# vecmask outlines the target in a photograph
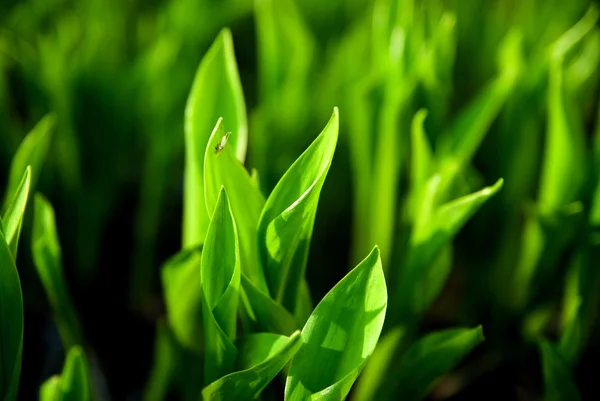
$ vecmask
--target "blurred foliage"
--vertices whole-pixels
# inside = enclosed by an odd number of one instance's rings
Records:
[[[520,397],[553,399],[598,398],[599,391],[589,375],[600,349],[596,321],[600,290],[600,112],[599,92],[600,37],[598,5],[591,1],[359,0],[153,0],[4,0],[0,5],[0,188],[6,188],[2,211],[0,320],[2,344],[9,337],[11,352],[0,354],[0,397],[11,397],[14,385],[3,380],[21,361],[22,315],[4,312],[10,303],[21,304],[14,273],[17,249],[25,315],[24,350],[20,395],[24,400],[43,394],[84,391],[124,398],[164,399],[173,391],[183,398],[204,398],[235,397],[245,392],[228,384],[241,383],[267,400],[282,398],[281,379],[267,385],[295,354],[290,370],[316,385],[308,389],[289,377],[289,399],[331,388],[322,397],[344,398],[359,373],[354,399],[393,399],[395,393],[412,399],[460,396],[482,399],[494,392],[508,399]],[[328,304],[313,306],[334,296],[357,270],[340,281],[376,244],[390,300],[380,342],[361,357],[341,355],[332,369],[350,376],[331,376],[310,345],[319,331],[312,327]],[[27,202],[36,186],[51,199],[57,214],[43,196]],[[325,370],[310,371],[301,355]],[[46,321],[51,306],[56,323]],[[243,360],[254,347],[261,353]],[[224,357],[207,362],[204,354]],[[338,106],[322,134],[315,137]],[[330,320],[343,313],[332,309]]]

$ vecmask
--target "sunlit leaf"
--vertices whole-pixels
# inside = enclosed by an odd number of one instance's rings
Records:
[[[185,146],[186,144],[184,207],[183,218],[183,248],[197,246],[203,242],[209,222],[204,201],[204,154],[214,124],[221,116],[228,125],[227,129],[233,132],[230,146],[234,148],[237,158],[242,161],[245,159],[247,143],[247,120],[245,103],[234,53],[231,32],[225,27],[200,62],[188,100],[185,113]]]
[[[7,401],[12,401],[16,399],[21,369],[21,363],[23,340],[24,321],[23,314],[23,303],[19,276],[3,232],[0,229],[0,351],[0,399]]]
[[[31,180],[31,168],[29,165],[24,172],[23,177],[15,194],[5,213],[2,217],[2,222],[6,238],[14,260],[16,260],[18,245],[24,213],[28,198]]]
[[[52,139],[56,124],[56,117],[53,113],[44,117],[31,131],[22,142],[12,160],[8,184],[6,188],[2,211],[6,212],[22,180],[23,173],[30,165],[31,169],[30,187],[34,189],[43,165]]]
[[[206,147],[204,158],[204,191],[207,213],[209,217],[214,208],[222,186],[229,195],[232,212],[235,219],[240,243],[241,269],[254,285],[262,291],[269,293],[264,273],[258,263],[258,255],[256,235],[260,214],[265,204],[265,200],[262,194],[242,164],[236,159],[233,149],[228,142],[235,137],[235,132],[227,137],[224,130],[223,119],[219,119],[211,134]],[[225,146],[217,152],[216,147],[222,145],[222,138],[226,138]]]
[[[305,272],[309,246],[320,193],[332,160],[337,141],[339,120],[337,107],[327,125],[322,132],[308,148],[292,165],[278,183],[267,200],[260,219],[258,229],[258,238],[260,259],[266,275],[270,292],[273,298],[291,312],[295,314],[300,284]]]
[[[264,388],[288,362],[301,346],[302,342],[300,332],[296,331],[289,337],[268,333],[253,334],[244,339],[240,348],[238,362],[242,370],[227,375],[213,383],[203,390],[203,396],[205,400],[239,401],[256,399]]]
[[[68,291],[64,275],[61,250],[56,227],[54,212],[51,204],[39,192],[35,197],[33,230],[32,235],[32,253],[34,263],[49,300],[64,347],[68,349],[76,345],[83,345],[83,338],[78,318]]]
[[[387,292],[378,247],[366,258],[340,281],[321,301],[316,307],[302,331],[302,346],[292,360],[286,383],[285,399],[289,401],[310,399],[333,400],[343,400],[347,395],[370,355],[373,353],[383,326],[387,304]]]
[[[205,336],[205,383],[208,384],[233,371],[233,365],[237,354],[237,350],[233,342],[236,335],[236,321],[240,287],[240,264],[239,245],[236,226],[225,189],[221,188],[216,204],[215,209],[211,219],[202,254],[201,280],[202,290],[202,306]]]

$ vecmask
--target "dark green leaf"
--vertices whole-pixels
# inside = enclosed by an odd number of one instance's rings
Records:
[[[68,349],[76,345],[83,345],[83,339],[78,317],[68,292],[63,270],[61,249],[57,233],[53,207],[39,192],[35,197],[33,230],[32,235],[32,251],[34,263],[51,305],[64,347]]]
[[[390,396],[402,400],[419,400],[425,397],[435,380],[450,370],[474,348],[484,340],[481,326],[473,329],[451,329],[426,335],[411,346],[401,360],[398,369],[393,373],[396,378],[393,382],[394,387],[383,389]]]
[[[7,401],[12,401],[16,399],[21,369],[21,362],[23,339],[23,304],[19,276],[3,232],[0,229],[0,351],[0,399]]]
[[[540,343],[540,347],[542,358],[543,371],[545,387],[545,401],[580,401],[580,396],[577,387],[573,380],[572,375],[563,359],[556,351],[553,345],[544,339]]]

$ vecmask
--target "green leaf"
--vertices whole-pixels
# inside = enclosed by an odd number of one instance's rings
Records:
[[[201,278],[202,292],[202,305],[205,335],[205,384],[210,383],[233,371],[233,366],[237,353],[237,349],[233,343],[236,333],[236,321],[240,287],[240,262],[239,245],[235,222],[232,213],[226,191],[222,188],[216,203],[215,209],[211,219],[202,254]]]
[[[577,401],[581,399],[576,385],[573,380],[572,375],[564,361],[556,351],[553,345],[545,339],[540,342],[540,349],[542,357],[543,373],[545,386],[545,401]]]
[[[286,401],[303,400],[307,398],[327,400],[343,400],[347,395],[370,355],[374,350],[383,326],[387,304],[387,292],[379,251],[376,246],[371,253],[356,267],[341,280],[319,303],[308,320],[302,331],[302,346],[292,360],[286,383],[285,397]]]
[[[21,369],[21,363],[23,339],[23,303],[19,276],[14,261],[2,230],[0,230],[0,351],[0,399],[7,401],[12,401],[16,399]]]
[[[382,388],[385,392],[386,387],[392,385],[387,383],[396,381],[396,376],[388,375],[387,372],[394,362],[402,342],[406,340],[406,330],[401,327],[395,327],[383,336],[377,344],[372,356],[368,361],[353,393],[353,398],[357,400],[361,400],[365,401],[369,400],[384,399],[380,396],[376,397],[378,389]]]
[[[61,388],[63,395],[62,400],[67,401],[87,401],[91,400],[91,386],[89,369],[87,360],[83,351],[80,346],[74,346],[69,349],[61,378]]]
[[[320,193],[332,160],[338,137],[339,118],[337,108],[335,108],[332,117],[322,132],[308,148],[292,165],[280,180],[267,200],[260,218],[258,229],[258,238],[260,259],[266,275],[269,288],[273,298],[291,312],[295,314],[301,281],[304,277],[309,246]]]
[[[74,346],[69,349],[61,376],[54,376],[47,380],[42,386],[40,390],[40,401],[91,401],[92,397],[91,392],[91,385],[89,369],[87,360],[83,351],[80,346]]]
[[[32,130],[25,138],[20,145],[11,163],[11,167],[2,210],[6,212],[13,198],[12,197],[17,191],[22,179],[24,171],[30,166],[32,170],[30,181],[31,188],[35,188],[36,184],[52,139],[56,124],[56,118],[54,114],[49,114],[44,117]]]
[[[435,175],[429,181],[416,215],[410,240],[407,260],[399,275],[399,289],[396,293],[395,305],[399,310],[398,317],[402,319],[417,316],[427,308],[439,293],[449,271],[450,262],[448,253],[444,255],[444,251],[461,228],[486,201],[500,190],[504,182],[500,178],[494,185],[473,193],[438,206],[436,204],[436,199],[439,193],[440,175]]]
[[[185,147],[186,151],[183,226],[183,248],[197,246],[203,242],[209,222],[209,219],[205,212],[204,199],[204,154],[209,137],[215,121],[221,117],[229,124],[228,129],[233,132],[230,146],[234,148],[238,159],[244,161],[247,144],[247,121],[245,104],[234,52],[231,31],[225,27],[221,32],[200,63],[188,100],[185,113]]]
[[[32,234],[32,253],[34,263],[51,305],[61,338],[65,349],[69,349],[74,346],[83,344],[82,333],[77,315],[68,292],[63,270],[61,250],[56,228],[54,211],[50,203],[41,194],[37,193],[34,202],[34,220]]]
[[[392,386],[381,389],[386,395],[378,399],[385,399],[389,396],[402,400],[416,400],[423,399],[427,394],[435,380],[450,370],[474,348],[484,340],[483,333],[480,326],[472,329],[460,328],[446,330],[429,334],[425,336],[413,344],[404,355],[396,371],[392,373],[395,377]]]
[[[173,379],[177,356],[174,341],[168,327],[162,319],[157,323],[156,336],[154,344],[153,361],[152,368],[144,392],[143,401],[158,401],[166,399]]]
[[[247,298],[252,310],[254,320],[258,322],[259,326],[264,330],[285,335],[290,335],[298,328],[298,324],[294,316],[281,305],[274,300],[267,294],[259,290],[253,285],[251,281],[242,274],[241,279],[243,293]]]
[[[219,119],[208,141],[204,157],[204,183],[206,211],[209,217],[214,208],[222,186],[229,195],[232,212],[236,222],[237,231],[240,241],[241,269],[257,288],[264,292],[268,292],[265,276],[263,271],[258,263],[258,254],[256,232],[261,212],[265,204],[265,199],[255,183],[242,164],[237,160],[229,143],[235,136],[235,132],[226,137],[223,125],[223,119]],[[220,145],[223,138],[227,138],[223,150],[216,151],[216,147]]]
[[[559,38],[552,47],[549,69],[549,80],[547,97],[548,109],[547,134],[538,200],[541,213],[546,215],[554,213],[563,206],[579,199],[586,177],[586,147],[582,123],[578,118],[578,114],[573,108],[573,99],[568,96],[565,86],[564,77],[564,59],[566,55],[593,27],[599,16],[597,7],[591,7],[581,20]],[[563,173],[569,170],[569,174]]]
[[[199,354],[202,352],[204,346],[201,293],[201,248],[192,248],[194,249],[183,250],[166,262],[161,272],[168,320],[169,325],[178,341],[185,347]]]
[[[239,401],[256,399],[260,393],[287,363],[298,350],[302,343],[300,332],[296,331],[289,337],[268,333],[253,334],[245,338],[241,346],[238,360],[243,370],[229,374],[214,382],[204,389],[202,393],[205,400]]]
[[[7,242],[14,260],[16,260],[18,245],[23,219],[28,198],[31,180],[31,167],[27,166],[17,190],[2,219],[2,222],[6,237]]]

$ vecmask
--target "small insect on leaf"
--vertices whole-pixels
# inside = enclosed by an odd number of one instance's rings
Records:
[[[218,155],[224,148],[227,142],[228,138],[231,134],[231,132],[227,132],[221,139],[219,143],[215,146],[215,153]]]

